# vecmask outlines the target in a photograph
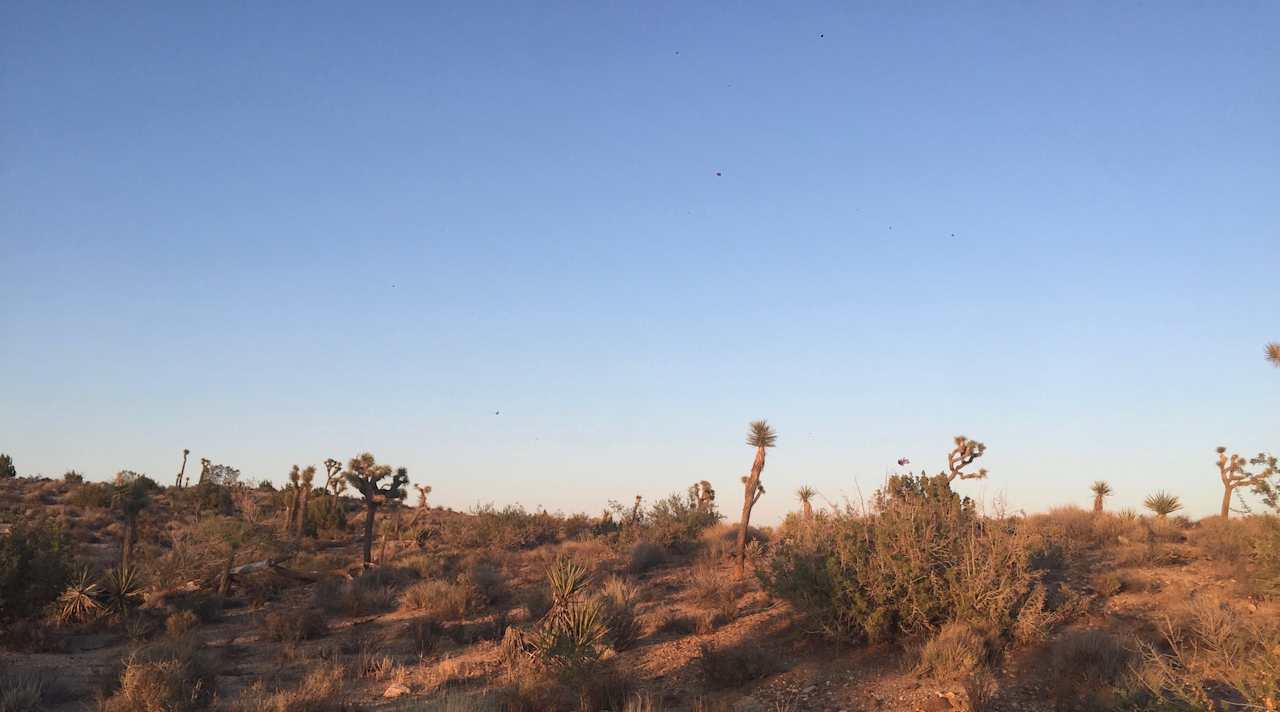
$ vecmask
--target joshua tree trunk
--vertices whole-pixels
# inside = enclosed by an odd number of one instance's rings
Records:
[[[121,553],[121,561],[120,566],[122,570],[128,568],[136,536],[137,518],[135,514],[127,518],[122,542]]]
[[[1093,513],[1099,513],[1103,512],[1103,494],[1100,493],[1096,493],[1093,505]]]
[[[376,506],[371,500],[367,504],[367,511],[364,529],[363,558],[363,564],[366,569],[372,564],[372,550],[374,523],[376,512]]]
[[[297,538],[301,539],[304,533],[305,525],[305,521],[310,495],[310,487],[308,486],[303,488],[300,494],[300,500],[296,526],[296,534]]]
[[[1224,519],[1229,519],[1231,499],[1234,487],[1230,485],[1224,485],[1224,493],[1221,506],[1220,516]]]
[[[237,546],[230,547],[226,564],[218,589],[218,594],[224,596],[230,592],[230,578],[238,548]]]
[[[760,477],[765,465],[765,448],[762,444],[757,449],[750,475],[744,479],[744,499],[737,541],[736,577],[740,579],[745,575],[745,561],[747,536],[751,512],[762,491],[759,485]]]
[[[805,521],[811,521],[813,518],[813,510],[810,501],[804,500],[802,503],[803,517]]]

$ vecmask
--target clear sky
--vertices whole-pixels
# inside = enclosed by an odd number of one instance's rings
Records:
[[[1120,508],[1161,487],[1182,496],[1195,517],[1217,510],[1216,444],[1247,452],[1280,448],[1280,372],[1262,361],[1263,343],[1280,338],[1280,7],[1275,2],[467,3],[3,3],[0,17],[0,444],[24,474],[78,469],[99,480],[127,467],[170,482],[184,448],[279,483],[291,466],[369,451],[434,486],[436,502],[462,509],[480,501],[596,512],[610,499],[653,498],[708,478],[732,515],[753,454],[743,441],[748,420],[767,416],[779,431],[757,516],[769,522],[795,506],[794,489],[810,483],[832,502],[872,492],[899,456],[936,471],[957,432],[986,441],[989,480],[959,488],[1025,510],[1089,500],[1089,482],[1110,479]]]

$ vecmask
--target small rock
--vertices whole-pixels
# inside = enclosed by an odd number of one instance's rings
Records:
[[[410,693],[410,689],[405,685],[397,683],[393,683],[385,690],[383,697],[389,699],[394,699]]]

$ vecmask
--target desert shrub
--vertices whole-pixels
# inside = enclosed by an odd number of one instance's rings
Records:
[[[657,543],[670,550],[687,551],[698,541],[702,531],[718,523],[722,516],[716,511],[713,502],[709,509],[699,509],[695,490],[691,489],[683,495],[674,493],[653,503],[643,518],[643,531],[640,535],[646,540]]]
[[[1090,586],[1098,593],[1104,596],[1113,596],[1123,591],[1125,587],[1125,578],[1114,571],[1105,571],[1094,575],[1090,579]]]
[[[327,622],[321,613],[311,608],[300,611],[273,611],[266,614],[263,620],[263,629],[267,638],[278,642],[293,643],[323,637],[328,631]]]
[[[515,550],[532,548],[557,541],[561,527],[560,519],[546,512],[529,513],[521,505],[508,505],[500,510],[490,504],[474,507],[471,511],[471,516],[466,518],[459,517],[446,520],[443,535],[448,542],[459,548],[491,548]]]
[[[340,664],[328,662],[310,671],[297,686],[271,691],[260,680],[249,687],[231,707],[232,712],[354,712],[357,708],[350,704],[346,686],[347,670]]]
[[[1280,689],[1280,632],[1275,621],[1265,618],[1253,618],[1212,597],[1199,597],[1165,624],[1163,644],[1138,643],[1141,660],[1140,678],[1149,691],[1163,701],[1181,705],[1187,709],[1261,709],[1274,708],[1276,691]]]
[[[449,562],[447,557],[419,552],[415,552],[396,558],[395,565],[414,571],[421,579],[442,578],[449,569]]]
[[[17,477],[17,472],[12,460],[11,456],[6,453],[0,453],[0,479],[12,479]]]
[[[598,597],[600,604],[603,625],[606,629],[605,642],[618,651],[629,649],[641,635],[640,625],[635,608],[637,601],[637,588],[620,578],[612,577],[605,581]]]
[[[428,580],[413,585],[405,589],[401,596],[402,607],[421,612],[431,618],[440,621],[456,620],[465,616],[474,607],[474,599],[470,587],[464,583],[439,580]]]
[[[535,586],[521,590],[518,597],[521,607],[525,610],[529,620],[539,620],[548,613],[552,605],[551,597],[545,586]]]
[[[73,563],[70,539],[59,525],[46,523],[29,524],[21,520],[14,524],[7,535],[0,536],[0,622],[36,615],[61,595],[72,578]]]
[[[83,474],[75,470],[71,470],[64,473],[63,477],[63,481],[67,483],[78,484],[83,482]]]
[[[938,478],[894,478],[877,497],[878,511],[867,517],[848,512],[831,516],[820,535],[802,541],[781,541],[761,577],[768,591],[790,602],[828,635],[836,639],[876,641],[931,633],[949,622],[962,621],[986,627],[998,635],[1008,632],[1031,594],[1038,577],[1032,569],[1029,550],[1012,528],[978,518],[970,501],[960,499]]]
[[[985,633],[968,624],[956,622],[944,625],[921,649],[920,660],[917,670],[919,674],[937,677],[962,679],[970,675],[986,664],[992,653],[990,642]]]
[[[1051,693],[1060,708],[1092,710],[1098,711],[1116,709],[1120,700],[1129,694],[1130,687],[1129,676],[1131,652],[1117,636],[1101,630],[1077,630],[1065,632],[1052,643],[1047,654],[1047,677]]]
[[[38,672],[0,672],[0,712],[39,712],[46,709],[46,705],[52,701],[50,693],[52,689],[51,679],[48,675]]]
[[[444,638],[446,632],[440,622],[428,617],[420,617],[410,621],[403,631],[403,637],[410,642],[415,653],[420,656],[429,655],[438,649],[440,641]]]
[[[733,584],[722,575],[713,561],[703,559],[694,565],[691,577],[691,586],[696,600],[716,616],[710,622],[713,626],[734,620],[737,616],[738,595]]]
[[[653,542],[641,541],[633,545],[630,550],[628,568],[633,573],[642,573],[650,570],[666,562],[667,557],[666,550],[661,546]]]
[[[507,596],[506,581],[500,570],[494,565],[483,562],[475,562],[467,568],[464,575],[466,583],[470,588],[476,603],[487,606],[498,602]]]
[[[1229,564],[1237,571],[1243,570],[1243,577],[1248,592],[1258,596],[1273,597],[1280,595],[1280,519],[1272,514],[1234,519],[1208,518],[1198,523],[1189,536],[1190,542],[1211,557]]]
[[[763,646],[747,644],[731,647],[716,647],[707,642],[700,645],[697,662],[708,687],[715,689],[737,688],[752,680],[765,677],[777,671],[778,667],[775,657],[765,650]]]
[[[91,483],[82,483],[74,487],[65,499],[68,504],[82,507],[109,508],[112,503],[113,488],[107,483]]]
[[[200,620],[195,612],[188,610],[180,610],[172,613],[167,616],[165,622],[166,633],[172,637],[181,637],[198,627]]]
[[[171,645],[157,645],[137,651],[126,660],[119,681],[119,690],[102,704],[102,712],[183,712],[205,708],[211,699],[216,672],[211,658],[193,644],[176,643]]]
[[[223,598],[215,593],[203,592],[197,592],[169,599],[168,605],[177,612],[189,612],[195,615],[200,624],[213,624],[221,621],[223,616],[224,604]]]

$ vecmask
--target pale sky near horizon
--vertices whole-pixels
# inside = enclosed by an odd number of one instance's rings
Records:
[[[463,510],[477,501],[598,512],[609,499],[655,498],[708,478],[732,519],[753,454],[743,441],[748,421],[766,416],[781,434],[766,470],[758,521],[776,521],[807,483],[832,502],[872,492],[901,455],[936,472],[957,432],[986,441],[990,479],[957,488],[1026,511],[1089,500],[1089,482],[1107,478],[1117,492],[1109,507],[1135,507],[1156,488],[1181,495],[1193,517],[1215,512],[1220,495],[1212,448],[1221,443],[1244,453],[1280,449],[1280,371],[1262,361],[1262,344],[1280,338],[1280,3],[1061,3],[155,3],[10,3],[0,6],[0,442],[24,475],[78,469],[99,480],[125,467],[171,482],[183,448],[280,483],[291,466],[369,451],[434,487],[434,501]]]

